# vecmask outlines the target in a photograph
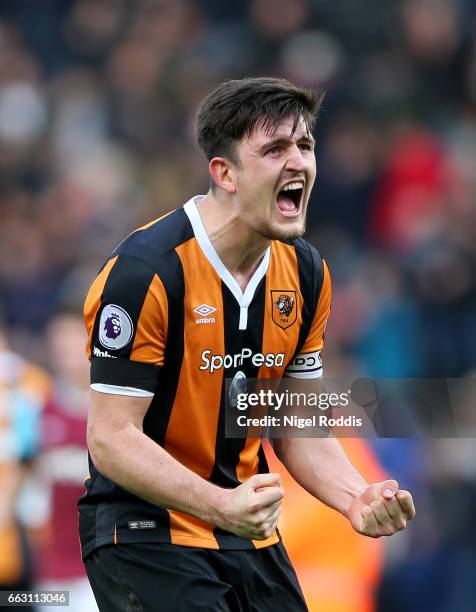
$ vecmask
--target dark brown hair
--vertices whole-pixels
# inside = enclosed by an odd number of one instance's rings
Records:
[[[314,128],[317,116],[325,93],[319,90],[301,88],[284,79],[262,77],[226,81],[217,86],[202,102],[199,109],[197,120],[198,142],[208,160],[216,156],[224,156],[236,161],[235,146],[245,134],[250,136],[258,124],[272,133],[285,118],[293,117],[293,132],[302,116],[310,133]]]

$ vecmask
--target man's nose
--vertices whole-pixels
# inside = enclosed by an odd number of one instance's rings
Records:
[[[289,155],[286,164],[286,169],[291,170],[297,172],[303,172],[306,168],[302,152],[300,148],[296,145],[292,145],[289,150]]]

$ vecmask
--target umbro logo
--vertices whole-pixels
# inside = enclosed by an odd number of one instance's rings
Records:
[[[193,312],[200,316],[194,320],[198,324],[211,323],[215,323],[216,320],[215,317],[210,317],[209,315],[217,311],[217,308],[208,305],[204,303],[194,309],[193,308]]]
[[[203,317],[205,317],[216,311],[217,309],[208,305],[204,303],[204,304],[201,305],[194,309],[194,312]]]
[[[130,530],[146,529],[156,529],[157,524],[155,520],[133,520],[135,521],[130,521],[128,522],[128,526]]]

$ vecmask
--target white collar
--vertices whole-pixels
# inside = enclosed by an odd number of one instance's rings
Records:
[[[197,207],[197,202],[206,196],[195,196],[184,205],[184,209],[190,221],[196,239],[202,251],[218,275],[234,296],[240,306],[240,317],[239,330],[246,329],[247,323],[248,308],[254,296],[256,290],[260,282],[266,274],[269,266],[270,256],[270,247],[268,246],[261,262],[249,281],[244,293],[235,279],[223,263],[215,249],[206,231]]]

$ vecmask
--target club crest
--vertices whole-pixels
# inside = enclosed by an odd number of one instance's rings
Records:
[[[297,318],[296,297],[296,291],[291,291],[271,290],[272,308],[272,316],[274,323],[283,329],[286,329],[295,323]]]

